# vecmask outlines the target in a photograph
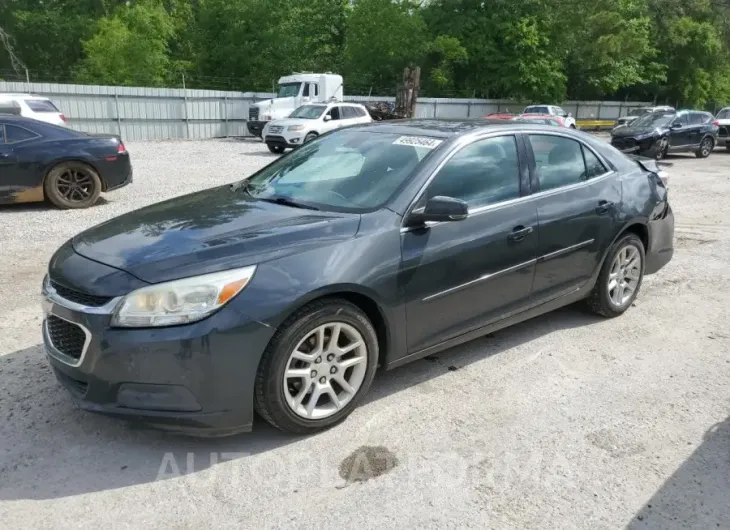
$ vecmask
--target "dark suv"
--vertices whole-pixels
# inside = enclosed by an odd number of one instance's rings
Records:
[[[638,118],[629,125],[612,130],[611,144],[619,150],[629,153],[633,152],[657,159],[663,158],[667,153],[686,152],[694,152],[698,158],[707,158],[717,143],[719,123],[710,113],[701,111],[685,111],[663,111],[647,114]]]

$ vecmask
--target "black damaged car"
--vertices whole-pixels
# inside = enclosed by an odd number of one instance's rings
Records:
[[[43,340],[57,377],[84,409],[147,422],[176,431],[221,435],[250,430],[255,412],[283,431],[309,433],[331,426],[347,417],[365,396],[379,366],[388,370],[580,300],[601,316],[616,317],[631,309],[645,276],[659,271],[673,256],[674,220],[664,177],[655,160],[629,158],[596,137],[567,128],[509,121],[428,121],[378,122],[328,133],[279,158],[247,179],[155,204],[98,225],[69,240],[52,257],[43,286],[44,309]]]
[[[630,125],[616,128],[612,132],[611,144],[618,149],[626,153],[634,153],[656,159],[663,159],[668,153],[689,152],[694,152],[698,158],[707,158],[717,144],[717,137],[719,129],[719,123],[711,113],[700,111],[661,111],[644,115],[634,121]]]

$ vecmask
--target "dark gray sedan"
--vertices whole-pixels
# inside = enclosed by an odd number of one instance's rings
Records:
[[[272,163],[244,181],[169,200],[113,219],[73,238],[53,255],[43,287],[45,312],[43,338],[54,373],[83,408],[190,433],[222,435],[251,429],[255,408],[266,421],[287,432],[310,433],[334,425],[352,412],[367,392],[379,366],[390,369],[579,300],[604,317],[615,317],[627,311],[639,292],[644,275],[658,272],[673,256],[674,220],[662,174],[653,160],[630,158],[591,135],[563,128],[506,121],[484,122],[408,121],[358,126],[326,134]]]

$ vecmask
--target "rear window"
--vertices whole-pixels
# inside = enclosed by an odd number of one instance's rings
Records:
[[[30,100],[25,100],[25,102],[32,111],[37,112],[41,112],[60,113],[59,109],[49,100]]]
[[[530,106],[525,108],[526,109],[522,112],[525,114],[542,114],[549,115],[550,113],[549,108],[546,106]]]

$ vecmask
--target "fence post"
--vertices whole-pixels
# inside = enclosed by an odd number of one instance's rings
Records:
[[[599,101],[598,109],[597,114],[597,120],[600,121],[601,119],[601,113],[602,105],[602,101]],[[599,129],[600,129],[600,125],[596,128]]]
[[[225,95],[223,100],[224,108],[224,124],[225,122],[224,129],[224,135],[227,139],[228,135],[229,137],[228,120],[227,103],[228,99],[227,95]]]
[[[467,114],[467,118],[470,118],[471,116],[471,111],[472,101],[470,98],[468,101]]]
[[[438,110],[438,103],[437,99],[434,99],[434,119],[438,118],[437,112]]]
[[[187,90],[183,88],[184,92],[183,98],[184,108],[184,118],[186,130],[186,138],[190,139],[190,134],[188,114],[188,107]]]
[[[114,96],[115,100],[116,114],[116,119],[117,123],[118,133],[121,139],[122,134],[121,123],[121,122],[119,106],[119,100],[118,93],[115,92]]]

